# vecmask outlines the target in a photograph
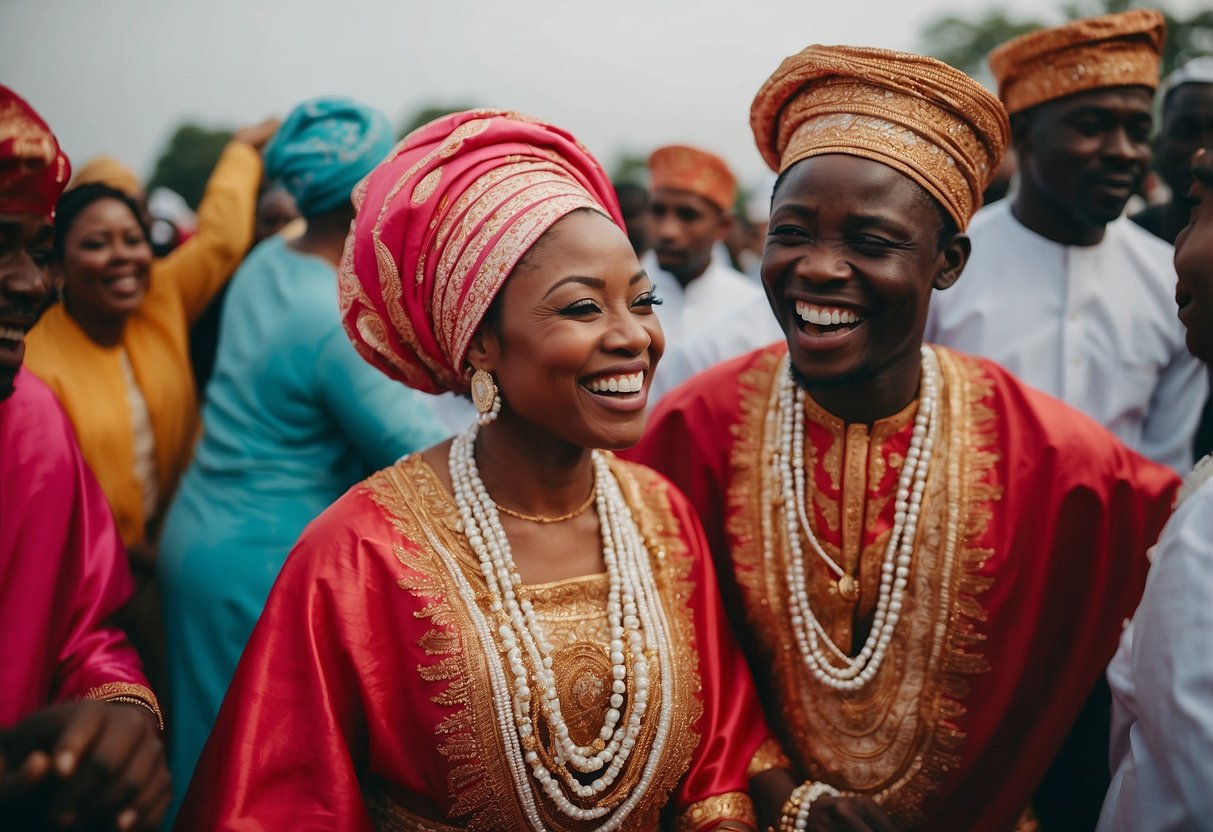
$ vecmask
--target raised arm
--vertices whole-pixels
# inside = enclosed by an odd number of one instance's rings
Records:
[[[277,120],[269,120],[238,131],[222,153],[209,179],[199,207],[197,233],[154,266],[155,279],[175,289],[180,295],[188,320],[192,323],[231,277],[252,243],[257,196],[262,174],[261,148],[277,130]]]

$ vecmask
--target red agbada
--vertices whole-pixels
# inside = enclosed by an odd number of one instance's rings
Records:
[[[156,698],[147,687],[139,658],[121,630],[112,624],[112,617],[129,598],[134,586],[109,505],[82,456],[65,413],[48,388],[28,371],[18,371],[12,396],[0,402],[0,692],[0,728],[7,728],[46,705],[82,699],[137,699],[158,714]]]
[[[776,380],[787,373],[783,343],[717,366],[668,395],[653,414],[644,440],[630,455],[661,471],[686,493],[704,525],[725,593],[773,728],[803,777],[876,798],[897,821],[913,829],[999,831],[1028,820],[1034,792],[1114,651],[1124,621],[1138,602],[1147,568],[1146,553],[1169,514],[1177,479],[1172,472],[1137,455],[1080,412],[1027,387],[993,363],[936,348],[942,368],[942,425],[930,469],[905,603],[885,661],[872,681],[858,692],[837,692],[814,680],[796,646],[787,611],[786,548],[774,522],[780,492],[772,480],[770,406]],[[805,545],[810,605],[834,642],[857,653],[872,620],[885,546],[894,519],[893,493],[909,444],[917,403],[870,426],[841,422],[809,400],[805,420],[809,519],[827,554],[860,581],[857,602],[846,601],[823,562]]]

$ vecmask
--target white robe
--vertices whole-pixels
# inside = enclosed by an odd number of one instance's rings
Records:
[[[1030,384],[1086,412],[1137,451],[1182,473],[1191,466],[1192,442],[1208,387],[1201,364],[1187,352],[1174,300],[1173,248],[1123,217],[1109,224],[1102,242],[1091,247],[1063,246],[1028,230],[1013,217],[1008,199],[979,211],[968,230],[974,251],[958,284],[932,298],[925,340],[996,360]]]
[[[1107,672],[1113,696],[1111,752],[1112,781],[1100,818],[1098,832],[1164,832],[1183,830],[1213,830],[1213,482],[1210,478],[1185,499],[1165,527],[1156,546],[1143,598]]]
[[[649,402],[651,406],[667,391],[691,376],[715,364],[780,339],[783,335],[769,307],[761,283],[734,269],[720,253],[723,246],[716,246],[707,271],[683,288],[674,276],[661,269],[652,251],[646,252],[640,261],[654,282],[656,294],[664,301],[656,310],[666,336],[666,352],[655,375]]]

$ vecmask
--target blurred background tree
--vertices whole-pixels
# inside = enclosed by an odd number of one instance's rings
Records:
[[[231,138],[232,131],[225,129],[211,129],[187,122],[176,129],[158,160],[151,178],[144,189],[149,195],[155,188],[163,186],[181,195],[192,209],[196,210],[211,172],[223,148]]]
[[[451,113],[477,108],[477,105],[465,102],[437,102],[421,107],[402,119],[399,123],[397,138],[401,139],[416,129],[433,120]]]
[[[624,151],[617,155],[615,162],[608,171],[613,182],[618,183],[628,182],[647,187],[648,176],[647,165],[647,154],[640,154],[630,151]]]
[[[922,50],[978,78],[990,80],[985,58],[993,48],[1015,36],[1055,23],[1026,18],[1011,17],[1005,10],[993,6],[980,14],[969,12],[957,12],[938,17],[928,23],[920,34]],[[1167,21],[1167,36],[1164,48],[1162,74],[1167,74],[1195,55],[1213,53],[1213,10],[1206,9],[1182,18],[1155,4],[1135,4],[1127,0],[1075,0],[1061,6],[1065,19],[1075,19],[1122,11],[1134,7],[1160,8]]]

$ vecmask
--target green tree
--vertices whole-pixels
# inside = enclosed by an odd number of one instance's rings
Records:
[[[639,155],[629,151],[623,151],[617,157],[615,163],[609,171],[612,181],[618,183],[629,182],[641,185],[646,185],[648,176],[646,155]]]
[[[930,20],[921,33],[920,38],[924,51],[972,75],[981,75],[986,72],[985,59],[992,49],[1015,36],[1050,25],[1037,20],[1009,17],[1005,11],[995,8],[978,15],[963,13],[952,13]],[[1195,55],[1213,53],[1213,10],[1199,11],[1189,17],[1180,17],[1160,7],[1166,19],[1167,34],[1162,63],[1162,74],[1166,74]],[[1066,19],[1075,19],[1122,11],[1137,5],[1159,8],[1156,3],[1136,4],[1126,0],[1076,0],[1061,6]]]
[[[206,183],[224,147],[231,138],[232,131],[224,129],[210,129],[187,122],[176,129],[158,160],[146,190],[149,194],[157,187],[166,187],[180,194],[191,207],[196,210],[203,194]]]
[[[436,119],[449,114],[475,108],[476,105],[462,102],[455,103],[435,103],[419,108],[410,115],[401,120],[397,136],[398,139],[402,138],[418,128]]]

